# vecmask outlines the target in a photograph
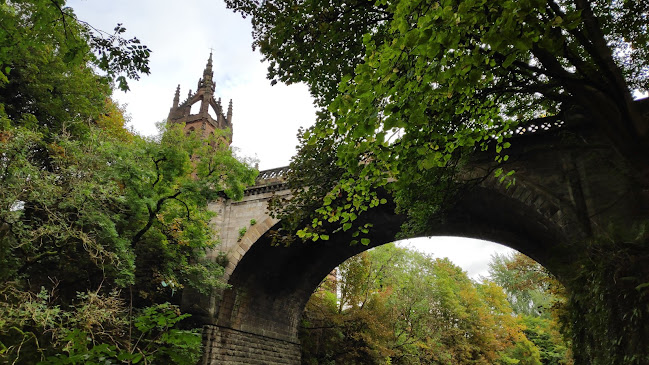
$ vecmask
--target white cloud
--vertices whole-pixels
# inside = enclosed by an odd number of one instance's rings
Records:
[[[441,237],[421,238],[400,241],[396,244],[403,247],[408,247],[431,255],[436,258],[442,258],[446,257],[467,272],[468,276],[475,280],[488,276],[488,265],[493,254],[508,254],[516,251],[500,244],[487,241],[466,238],[439,236]]]

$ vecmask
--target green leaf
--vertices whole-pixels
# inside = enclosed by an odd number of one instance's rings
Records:
[[[649,287],[649,281],[648,283],[644,283],[639,285],[634,288],[639,291],[640,290],[644,288],[645,288]]]
[[[514,53],[512,53],[508,55],[502,65],[504,68],[508,68],[516,59],[517,55]]]

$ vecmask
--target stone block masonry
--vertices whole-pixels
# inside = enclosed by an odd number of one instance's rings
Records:
[[[300,344],[288,341],[280,340],[214,325],[206,325],[203,329],[203,342],[205,351],[202,364],[207,365],[296,365],[300,364]]]

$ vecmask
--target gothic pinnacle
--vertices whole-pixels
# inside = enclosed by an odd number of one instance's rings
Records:
[[[206,81],[212,81],[213,74],[212,67],[213,63],[212,62],[212,52],[210,52],[210,55],[205,69],[203,75],[203,80]]]
[[[211,51],[209,56],[207,65],[206,67],[210,69],[211,72],[212,64],[212,51]]]
[[[175,108],[178,106],[180,94],[180,84],[179,84],[176,89],[173,101],[173,107]]]

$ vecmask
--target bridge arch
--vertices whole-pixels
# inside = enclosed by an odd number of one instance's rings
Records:
[[[223,344],[236,338],[247,343],[263,343],[273,348],[281,348],[287,358],[274,363],[299,363],[299,345],[297,337],[298,328],[305,305],[313,292],[324,278],[336,267],[349,258],[365,250],[394,241],[405,218],[394,213],[394,206],[390,203],[370,211],[360,219],[374,223],[374,227],[370,232],[371,245],[348,245],[352,238],[350,232],[340,232],[331,235],[328,241],[296,243],[288,247],[272,246],[269,231],[279,228],[280,222],[267,220],[246,238],[256,238],[255,243],[242,242],[242,247],[249,247],[227,278],[231,287],[222,293],[218,310],[207,329],[208,351],[207,358],[222,359],[229,357],[224,351],[232,350]],[[555,260],[569,240],[559,221],[550,219],[539,206],[547,206],[534,197],[528,199],[537,204],[526,204],[512,192],[505,194],[485,184],[461,194],[462,198],[455,203],[444,219],[433,223],[428,234],[432,236],[455,236],[488,240],[502,244],[529,255],[554,272],[560,271],[563,262]]]
[[[481,239],[499,243],[519,251],[533,258],[560,278],[570,272],[571,266],[580,253],[572,244],[591,236],[589,228],[629,218],[628,213],[636,211],[643,201],[633,198],[633,183],[618,177],[625,167],[615,151],[609,148],[596,134],[593,138],[589,130],[579,132],[579,141],[590,139],[588,143],[577,142],[572,132],[564,128],[558,133],[547,134],[539,133],[525,137],[525,142],[511,147],[509,160],[502,168],[516,170],[516,184],[508,188],[490,173],[494,168],[493,155],[486,153],[478,156],[465,167],[464,178],[480,182],[457,194],[458,198],[440,220],[430,222],[426,236],[454,236]],[[260,348],[263,353],[282,353],[279,357],[261,362],[271,364],[298,364],[300,350],[297,338],[297,328],[305,305],[314,290],[328,273],[345,260],[367,249],[393,241],[405,218],[394,213],[394,204],[388,203],[372,210],[361,216],[359,224],[374,223],[369,235],[370,246],[348,245],[353,240],[349,232],[331,233],[328,241],[296,243],[288,247],[274,247],[268,232],[280,222],[267,221],[268,227],[249,236],[257,239],[242,246],[241,256],[228,272],[228,283],[232,286],[221,294],[215,311],[208,315],[206,334],[207,363],[221,363],[239,353],[255,358],[263,355],[250,352]],[[577,154],[575,147],[584,145],[588,153]],[[236,343],[256,344],[252,350]]]
[[[279,223],[278,219],[268,216],[262,222],[258,222],[246,229],[246,233],[238,239],[232,251],[227,257],[228,261],[225,269],[223,278],[225,282],[229,282],[230,277],[241,260],[250,249],[255,242],[259,241],[262,236],[268,232],[271,228]]]

